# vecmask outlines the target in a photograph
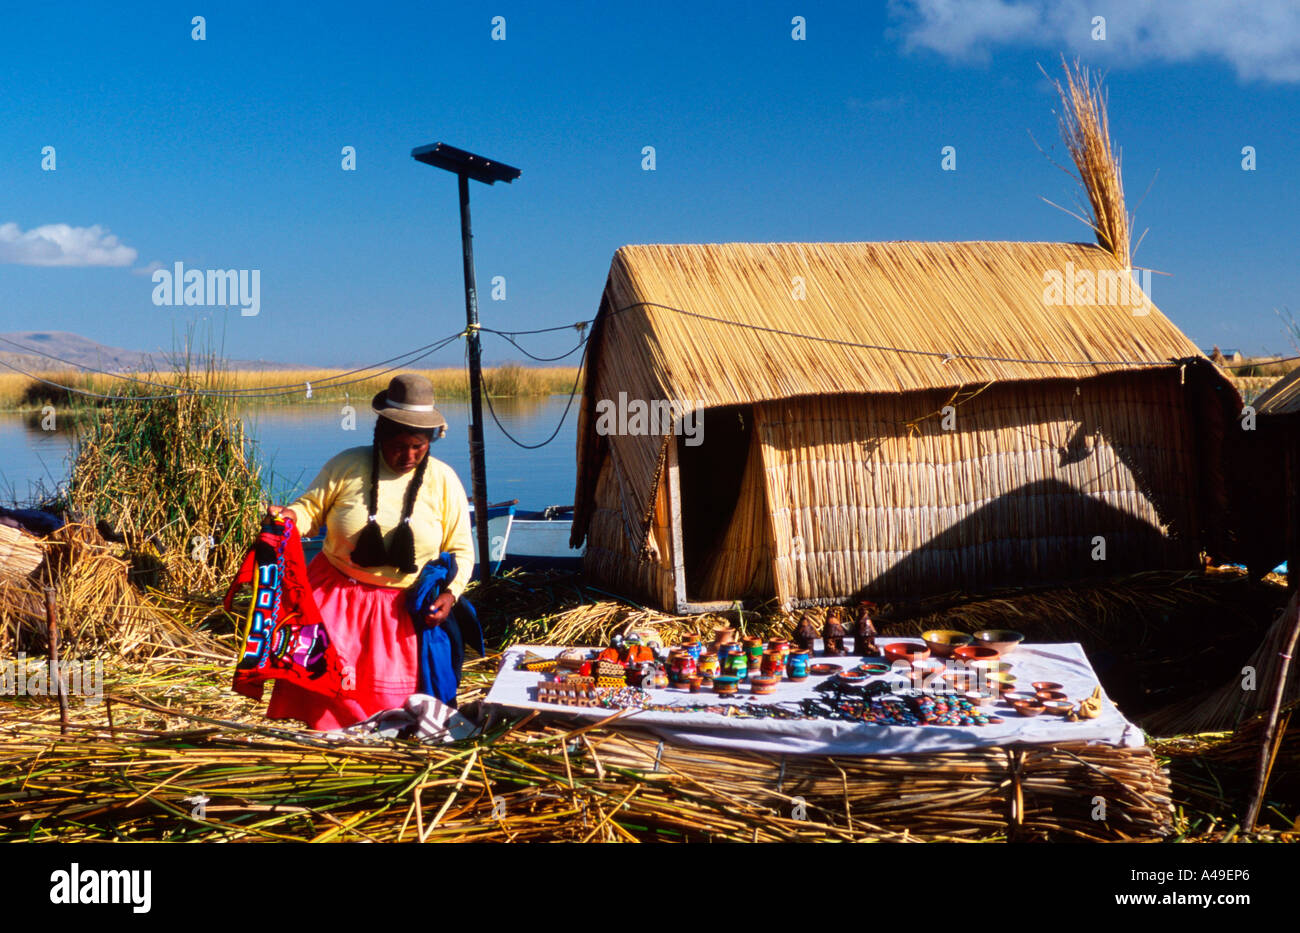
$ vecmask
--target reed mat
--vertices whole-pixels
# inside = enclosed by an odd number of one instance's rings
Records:
[[[598,725],[537,727],[529,717],[496,721],[481,738],[437,747],[394,741],[331,742],[263,720],[249,701],[221,696],[224,671],[154,667],[118,674],[102,704],[77,706],[70,735],[60,736],[53,703],[35,700],[0,705],[0,840],[265,841],[951,841],[1155,839],[1173,830],[1168,781],[1148,750],[1083,746],[864,758],[779,758],[663,745],[647,735]],[[498,658],[471,663],[463,700],[481,694]],[[1092,819],[1097,794],[1110,801],[1106,821]]]

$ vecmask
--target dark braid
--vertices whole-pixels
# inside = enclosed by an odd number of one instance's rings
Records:
[[[389,558],[392,564],[408,574],[416,572],[414,538],[410,523],[415,501],[420,488],[429,458],[427,452],[414,471],[414,475],[408,484],[405,494],[401,521],[393,534],[389,549]]]
[[[432,439],[432,432],[395,424],[381,417],[376,422],[372,447],[372,469],[367,497],[368,509],[368,520],[352,553],[353,562],[362,567],[392,565],[406,574],[416,573],[414,536],[409,523],[429,459],[428,452],[417,466],[404,494],[401,519],[393,534],[390,546],[386,547],[383,540],[383,533],[377,522],[378,500],[378,477],[382,440],[397,433],[409,433],[425,435]]]
[[[372,442],[372,466],[367,496],[367,508],[368,520],[360,535],[351,556],[356,566],[369,567],[385,565],[389,563],[389,556],[383,540],[383,534],[377,522],[378,500],[378,477],[381,452],[380,448],[382,419],[377,419]]]

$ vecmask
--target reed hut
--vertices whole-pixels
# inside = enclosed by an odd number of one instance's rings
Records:
[[[1300,368],[1277,380],[1255,399],[1231,437],[1232,492],[1236,527],[1239,531],[1235,556],[1249,567],[1253,575],[1261,576],[1284,560],[1288,562],[1288,584],[1294,589],[1300,572],[1292,568],[1300,567]]]
[[[678,612],[717,610],[738,600],[776,599],[785,609],[871,597],[889,600],[1153,569],[1197,566],[1200,552],[1221,549],[1226,508],[1224,432],[1242,408],[1237,391],[1140,289],[1112,252],[1089,244],[999,242],[633,245],[616,251],[591,335],[579,422],[573,547],[585,545],[585,571],[599,584]]]

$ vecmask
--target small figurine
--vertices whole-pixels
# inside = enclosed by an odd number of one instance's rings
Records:
[[[844,656],[846,652],[844,644],[845,630],[839,619],[839,613],[838,608],[833,608],[827,615],[822,634],[824,646],[824,654],[829,657]]]
[[[854,648],[857,655],[864,658],[881,657],[881,652],[874,639],[878,633],[870,617],[871,610],[875,608],[875,604],[864,600],[860,605],[860,614],[854,632]]]
[[[1101,715],[1102,709],[1101,689],[1098,685],[1089,697],[1081,701],[1077,710],[1077,716],[1082,719],[1092,719],[1097,718]]]
[[[805,614],[793,639],[798,647],[811,653],[815,650],[815,642],[818,636],[816,628],[810,617]]]

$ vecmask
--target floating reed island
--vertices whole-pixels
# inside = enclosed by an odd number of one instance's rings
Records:
[[[66,504],[75,520],[42,542],[0,537],[10,578],[0,583],[0,655],[49,649],[44,588],[56,590],[67,657],[108,659],[103,702],[74,697],[63,725],[56,702],[34,696],[0,702],[0,839],[184,841],[1086,841],[1239,838],[1259,748],[1277,773],[1250,839],[1294,838],[1295,701],[1273,657],[1287,644],[1284,586],[1259,571],[1271,548],[1253,555],[1254,572],[1207,569],[1207,557],[1234,557],[1247,507],[1234,492],[1240,464],[1226,438],[1242,408],[1234,387],[1139,290],[1106,293],[1131,280],[1131,227],[1100,93],[1077,71],[1062,85],[1064,137],[1082,182],[1098,243],[897,243],[632,246],[616,252],[590,343],[581,412],[574,544],[586,542],[585,575],[512,573],[472,587],[494,651],[513,644],[594,645],[647,625],[669,646],[722,622],[765,640],[844,612],[842,604],[872,595],[882,635],[1011,628],[1038,642],[1081,641],[1109,695],[1142,727],[1188,732],[1138,748],[1062,743],[908,755],[786,756],[671,746],[613,717],[588,724],[482,707],[499,657],[469,663],[460,705],[488,721],[481,736],[446,745],[328,736],[285,728],[227,686],[239,645],[217,599],[252,537],[265,493],[228,394],[179,391],[171,401],[120,398],[88,415]],[[691,446],[673,430],[614,436],[596,430],[597,403],[623,392],[634,398],[683,400],[702,421],[704,444]],[[1262,694],[1246,699],[1230,682],[1246,661],[1259,665]],[[1271,680],[1283,702],[1276,718],[1259,702]],[[218,374],[187,371],[184,386],[212,385]],[[1058,301],[1043,296],[1055,272]]]

